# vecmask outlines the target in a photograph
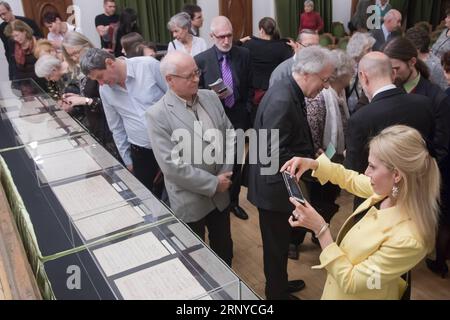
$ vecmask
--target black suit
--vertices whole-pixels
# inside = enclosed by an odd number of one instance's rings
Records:
[[[400,33],[393,31],[388,37],[387,41],[386,41],[383,30],[381,28],[379,29],[375,29],[371,31],[372,38],[373,37],[374,37],[376,41],[372,49],[374,51],[382,51],[383,48],[385,44],[389,42],[393,39],[398,36],[400,36]]]
[[[3,43],[5,50],[5,55],[7,59],[9,66],[9,79],[12,80],[13,78],[13,67],[11,63],[11,55],[12,51],[11,44],[8,40],[8,38],[4,33],[5,30],[8,24],[9,23],[3,22],[0,25],[0,37]],[[33,31],[33,35],[38,39],[43,37],[43,35],[41,31],[37,25],[34,21],[28,18],[19,16],[15,16],[16,19],[24,22],[28,25],[30,26]]]
[[[251,107],[251,101],[252,91],[251,87],[252,81],[250,54],[249,50],[241,47],[233,46],[229,53],[234,86],[233,90],[235,99],[235,103],[232,108],[226,107],[223,100],[222,102],[225,112],[235,129],[240,129],[247,130],[250,126],[249,111]],[[202,72],[199,85],[202,89],[209,89],[209,84],[216,82],[219,78],[223,78],[219,58],[222,55],[214,45],[213,47],[201,53],[194,57],[197,65]],[[242,174],[242,165],[236,164],[233,169],[232,186],[230,190],[231,208],[239,205],[239,195],[241,186]]]
[[[441,170],[448,166],[448,157],[450,138],[450,99],[440,87],[421,76],[421,78],[417,86],[412,92],[416,94],[425,96],[430,98],[432,102],[431,105],[435,123],[435,134],[433,142],[436,158],[440,166]]]
[[[250,164],[249,170],[248,200],[258,208],[260,216],[260,226],[263,240],[264,262],[264,270],[266,278],[266,298],[271,299],[286,299],[288,295],[287,289],[288,285],[287,266],[288,252],[291,230],[288,220],[294,208],[289,201],[289,196],[282,177],[279,170],[283,164],[295,156],[313,157],[314,149],[309,125],[307,119],[305,105],[305,98],[300,88],[291,75],[278,82],[267,91],[258,109],[255,122],[255,129],[261,134],[261,130],[279,130],[279,150],[271,150],[271,136],[268,134],[266,154],[278,158],[279,162],[274,169],[276,173],[272,175],[263,175],[262,169],[271,167],[273,159],[270,164],[265,164],[258,158],[257,164]],[[262,134],[258,138],[258,146],[261,147]],[[250,155],[250,159],[254,157],[257,155]]]
[[[346,139],[347,149],[345,164],[346,168],[357,171],[361,173],[365,172],[368,162],[368,145],[371,138],[375,136],[387,127],[400,124],[407,125],[416,129],[421,133],[423,137],[429,141],[433,141],[434,133],[434,122],[430,99],[421,95],[411,94],[407,94],[401,89],[396,88],[377,94],[371,102],[363,107],[357,112],[353,114],[348,123],[348,130]]]

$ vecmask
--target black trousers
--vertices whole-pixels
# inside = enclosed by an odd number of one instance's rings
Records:
[[[154,183],[153,183],[160,169],[158,164],[154,156],[153,150],[133,145],[131,145],[131,155],[133,166],[134,175],[146,188],[154,193],[156,197],[160,198],[163,190],[155,189]]]
[[[268,300],[287,300],[289,296],[288,289],[288,275],[287,271],[288,259],[288,250],[291,233],[291,227],[288,222],[291,212],[278,212],[265,210],[258,208],[259,212],[261,235],[262,233],[264,270],[266,281],[265,293]]]
[[[224,107],[225,112],[230,121],[235,129],[241,129],[245,131],[249,128],[249,113],[245,106],[241,104],[237,103],[233,108]],[[238,163],[236,154],[235,160],[235,164],[233,168],[232,185],[230,189],[230,206],[231,208],[239,205],[239,196],[241,188],[242,182],[242,169],[243,165]]]
[[[204,242],[205,238],[205,228],[207,228],[210,247],[227,265],[231,267],[233,255],[233,244],[231,236],[230,221],[230,216],[229,209],[222,213],[217,209],[210,213],[204,218],[199,221],[187,224]]]

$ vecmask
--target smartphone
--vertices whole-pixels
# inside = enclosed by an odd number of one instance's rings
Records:
[[[296,180],[295,176],[292,176],[286,171],[282,173],[289,195],[300,203],[304,205],[305,203],[306,202],[302,192],[298,183]]]

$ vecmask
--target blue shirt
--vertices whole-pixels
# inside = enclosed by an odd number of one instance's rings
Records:
[[[127,69],[127,76],[125,84],[126,90],[118,85],[109,86],[107,85],[100,86],[100,93],[107,121],[122,159],[127,166],[132,164],[130,152],[130,143],[145,148],[151,149],[150,140],[148,136],[147,125],[145,118],[145,113],[148,109],[162,98],[167,90],[167,85],[160,72],[159,62],[155,59],[151,57],[138,57],[125,60]]]

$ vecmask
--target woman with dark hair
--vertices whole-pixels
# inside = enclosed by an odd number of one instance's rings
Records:
[[[269,17],[265,17],[259,21],[259,37],[252,36],[241,39],[243,46],[250,50],[251,56],[251,64],[253,76],[253,87],[255,90],[255,97],[253,102],[255,106],[258,106],[269,86],[270,77],[275,68],[284,61],[292,57],[293,53],[292,49],[287,43],[288,41],[284,39],[280,39],[280,34],[275,20]]]
[[[438,161],[443,182],[443,187],[441,191],[441,231],[439,235],[437,243],[438,253],[435,261],[431,260],[427,260],[427,265],[431,270],[444,276],[448,273],[448,269],[445,263],[445,252],[450,238],[449,215],[450,199],[449,188],[450,182],[448,150],[450,139],[449,127],[450,119],[450,98],[436,85],[427,80],[425,75],[422,74],[422,69],[427,67],[418,57],[417,51],[413,44],[408,39],[398,37],[387,44],[384,51],[391,59],[393,67],[396,72],[396,82],[402,85],[408,93],[413,93],[423,95],[429,97],[432,101],[432,110],[435,121],[435,137],[433,143],[435,148],[438,146],[443,147],[436,150],[436,157]]]
[[[145,40],[144,39],[141,34],[134,32],[125,35],[121,38],[122,54],[128,58],[131,58],[131,48],[135,46],[137,44],[141,43]]]
[[[450,8],[446,9],[445,27],[446,27],[442,32],[440,36],[433,46],[432,51],[438,58],[442,57],[444,53],[450,50]]]
[[[137,14],[135,10],[131,8],[125,8],[120,15],[119,22],[118,27],[117,25],[117,30],[114,37],[115,41],[113,45],[114,49],[114,53],[116,57],[123,56],[122,49],[121,41],[122,37],[130,33],[134,32],[139,33],[139,29],[137,23]]]
[[[422,28],[418,27],[414,27],[409,29],[408,29],[405,36],[413,43],[417,50],[419,59],[425,62],[430,72],[430,81],[440,86],[442,90],[446,90],[448,86],[441,63],[440,59],[430,52],[430,47],[431,39],[428,31]]]

